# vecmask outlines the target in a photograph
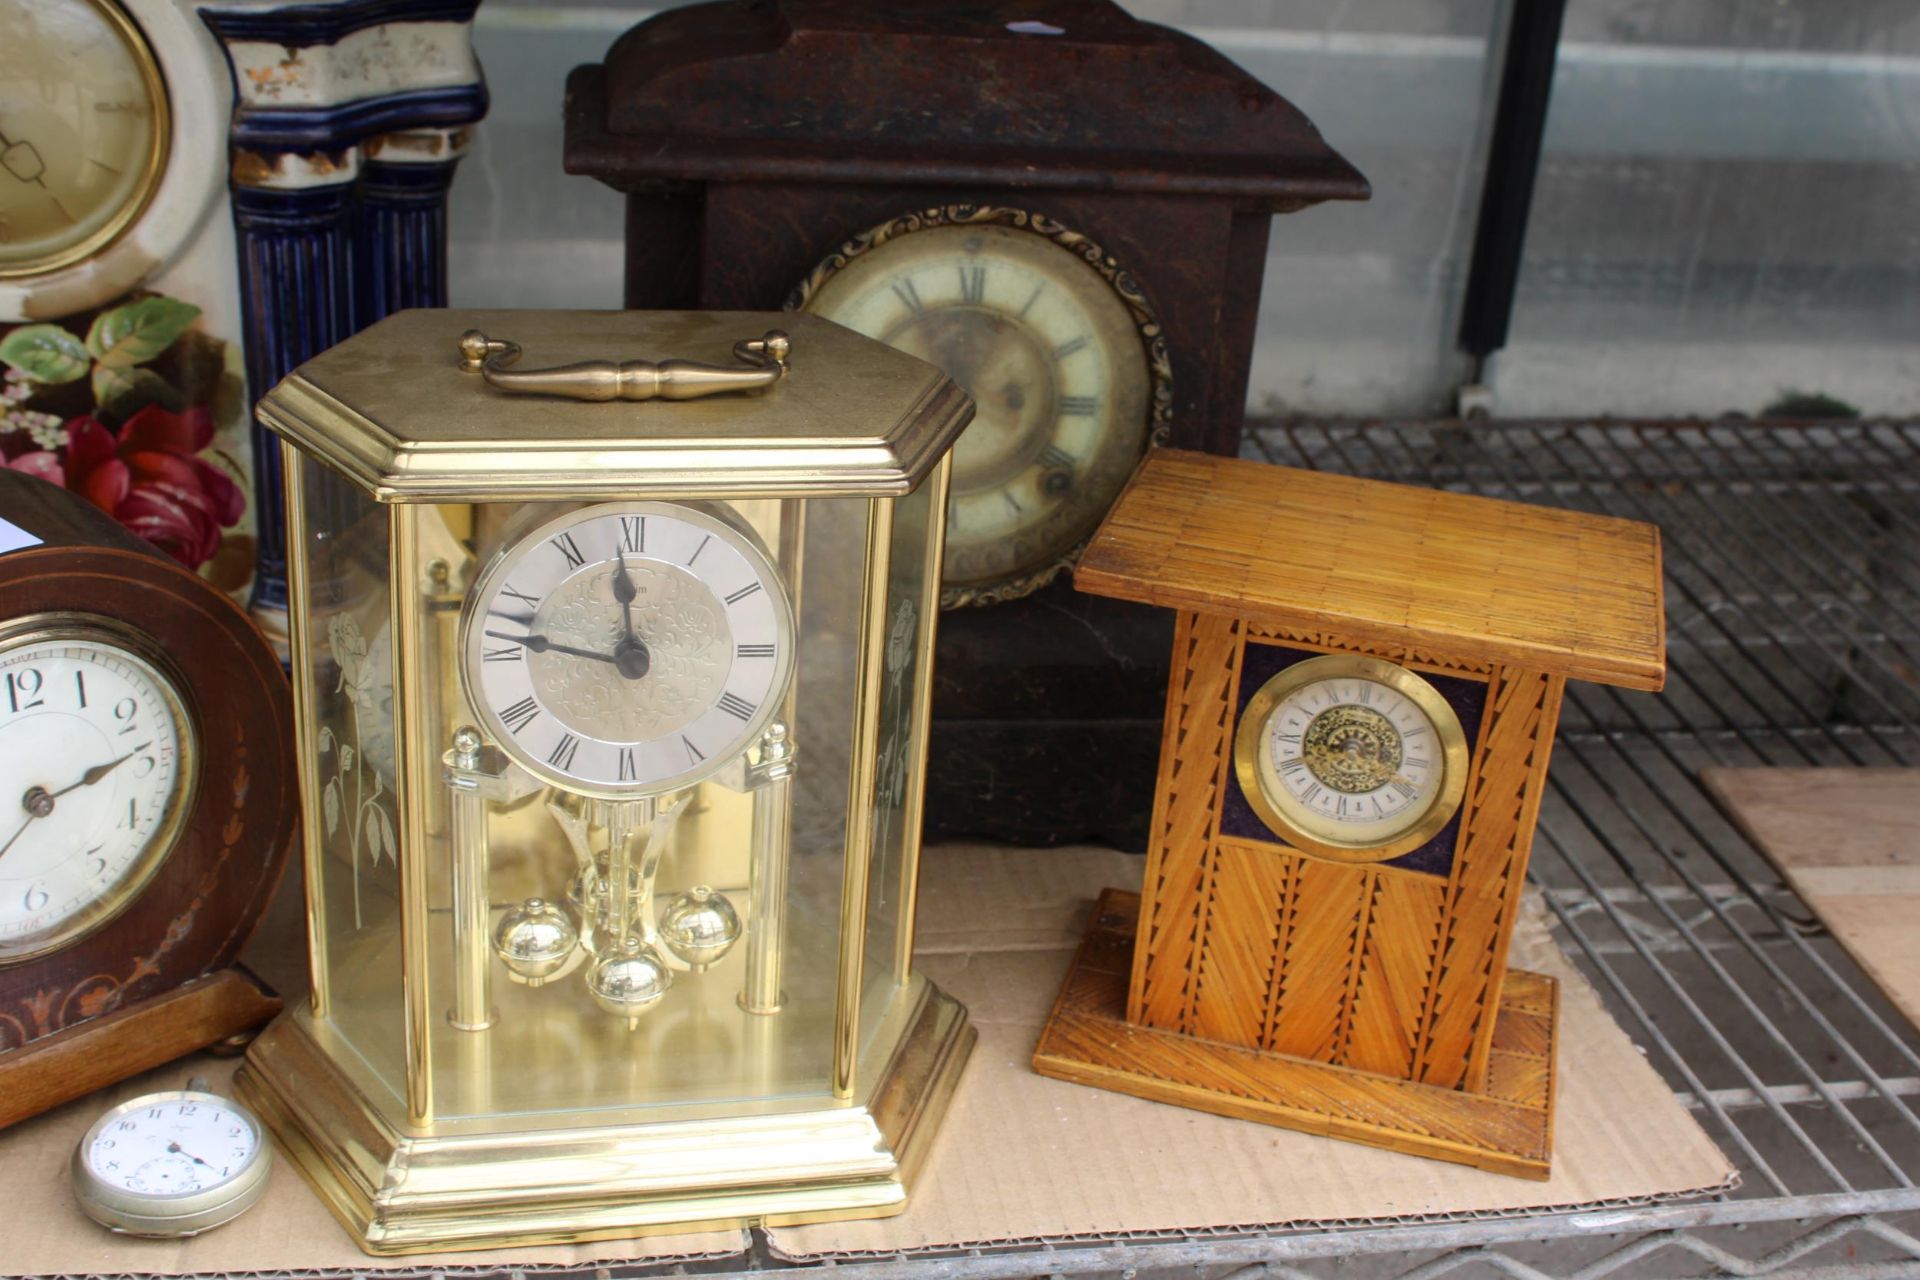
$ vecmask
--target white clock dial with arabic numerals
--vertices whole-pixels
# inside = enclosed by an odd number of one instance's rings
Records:
[[[145,659],[112,643],[71,632],[30,633],[11,646],[0,646],[0,964],[23,959],[65,944],[109,919],[135,895],[171,849],[190,790],[191,731],[183,701],[170,680]]]
[[[81,1151],[90,1171],[107,1185],[149,1196],[176,1196],[207,1191],[240,1174],[259,1154],[263,1143],[255,1123],[234,1105],[211,1094],[144,1098],[138,1106],[121,1108],[118,1114],[96,1129]]]
[[[495,558],[472,591],[465,616],[463,670],[469,695],[485,732],[529,772],[555,786],[609,799],[657,794],[698,783],[749,748],[778,709],[795,659],[792,615],[779,574],[751,537],[706,511],[672,502],[614,502],[582,508],[540,525]]]

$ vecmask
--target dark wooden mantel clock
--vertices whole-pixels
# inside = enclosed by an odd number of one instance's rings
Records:
[[[1078,589],[1177,610],[1153,827],[1142,892],[1106,891],[1033,1058],[1040,1073],[1178,1104],[1541,1180],[1550,1173],[1557,983],[1506,965],[1565,683],[1571,677],[1650,691],[1664,684],[1664,630],[1658,529],[1642,523],[1166,449],[1148,458],[1097,534],[1075,572]]]
[[[956,449],[945,557],[927,810],[929,836],[972,834],[1041,844],[1095,838],[1140,848],[1168,631],[1164,615],[1075,593],[1061,580],[1145,450],[1159,443],[1229,455],[1237,451],[1272,216],[1324,201],[1366,199],[1368,184],[1295,107],[1198,39],[1133,18],[1107,0],[930,0],[881,6],[847,0],[726,0],[667,11],[637,25],[568,82],[565,166],[627,193],[625,305],[636,308],[804,308],[933,361],[975,396],[979,413]]]

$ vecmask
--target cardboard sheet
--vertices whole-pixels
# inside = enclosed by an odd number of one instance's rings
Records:
[[[1915,926],[1920,923],[1920,768],[1836,768],[1703,769],[1702,780],[1737,825],[1776,866],[1842,945],[1912,1023],[1920,1027],[1920,950],[1913,946]]]
[[[1219,1118],[1036,1077],[1027,1066],[1035,1039],[1099,888],[1137,883],[1142,861],[1103,850],[1032,851],[952,845],[927,850],[921,897],[920,954],[928,975],[968,1003],[982,1038],[910,1209],[895,1219],[774,1230],[775,1251],[796,1258],[1050,1237],[1218,1226],[1255,1226],[1642,1202],[1730,1186],[1734,1172],[1559,957],[1538,920],[1521,923],[1514,963],[1563,978],[1564,1049],[1555,1178],[1543,1185]],[[66,1170],[73,1148],[96,1115],[118,1099],[180,1084],[199,1073],[222,1089],[235,1063],[202,1057],[170,1066],[0,1133],[0,1175],[13,1225],[0,1274],[319,1272],[569,1266],[725,1257],[745,1251],[745,1233],[727,1232],[536,1249],[373,1258],[361,1253],[290,1166],[281,1161],[264,1201],[240,1220],[189,1242],[155,1242],[112,1236],[86,1220],[73,1203]],[[249,961],[288,989],[298,983],[302,950],[297,898],[285,898]]]
[[[189,1076],[204,1076],[217,1092],[230,1094],[229,1079],[238,1062],[197,1055],[0,1132],[0,1187],[6,1188],[9,1229],[8,1247],[0,1255],[0,1276],[277,1272],[375,1272],[386,1269],[451,1271],[466,1268],[583,1266],[622,1260],[688,1260],[737,1255],[747,1248],[746,1232],[733,1231],[541,1248],[375,1258],[362,1252],[290,1163],[278,1158],[264,1198],[237,1221],[186,1241],[143,1240],[111,1234],[85,1217],[73,1199],[68,1168],[74,1149],[95,1118],[111,1105],[146,1092],[183,1088]]]
[[[1517,929],[1511,963],[1562,980],[1561,1062],[1553,1178],[1537,1183],[1196,1112],[1036,1076],[1028,1064],[1040,1029],[1100,887],[1138,885],[1142,860],[1100,850],[1027,851],[949,847],[930,848],[923,864],[922,901],[943,907],[922,913],[919,950],[926,973],[969,1006],[981,1038],[941,1138],[906,1214],[889,1219],[774,1229],[769,1233],[778,1256],[809,1260],[1080,1236],[1365,1222],[1641,1203],[1719,1190],[1734,1185],[1736,1173],[1550,941],[1541,910],[1530,910]]]

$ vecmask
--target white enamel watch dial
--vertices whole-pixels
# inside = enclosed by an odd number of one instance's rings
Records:
[[[112,0],[36,0],[8,6],[5,39],[0,41],[0,276],[46,271],[95,253],[137,217],[158,185],[168,130],[167,95],[155,61],[140,33]]]
[[[40,628],[27,619],[0,642],[0,964],[15,962],[63,946],[113,917],[136,896],[172,848],[190,797],[194,743],[186,708],[173,682],[152,663],[116,641],[111,630],[71,620]]]
[[[973,592],[992,599],[1021,594],[1049,578],[1096,527],[1149,443],[1151,378],[1137,320],[1107,278],[1065,246],[1037,232],[994,224],[938,225],[878,241],[826,278],[805,301],[804,308],[927,360],[942,369],[974,397],[978,412],[955,446],[942,577],[951,604]]]
[[[1251,806],[1277,833],[1310,851],[1353,861],[1381,861],[1416,848],[1437,833],[1457,810],[1464,790],[1467,752],[1463,729],[1449,704],[1429,682],[1397,664],[1357,656],[1329,655],[1294,664],[1268,681],[1248,704],[1235,743],[1235,767]]]
[[[112,1108],[92,1126],[75,1151],[72,1168],[76,1198],[90,1217],[114,1230],[128,1234],[159,1237],[190,1236],[231,1220],[255,1202],[263,1191],[271,1165],[271,1151],[257,1118],[236,1102],[195,1088],[146,1095]]]
[[[750,536],[703,510],[670,502],[616,502],[582,508],[540,525],[496,557],[471,592],[464,621],[463,670],[468,693],[485,733],[533,775],[554,786],[607,799],[637,798],[693,785],[750,747],[779,707],[795,657],[792,615],[779,574]]]

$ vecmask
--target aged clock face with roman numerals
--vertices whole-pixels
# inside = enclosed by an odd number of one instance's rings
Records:
[[[1305,850],[1348,861],[1379,861],[1410,851],[1435,836],[1460,806],[1468,756],[1462,725],[1443,695],[1419,675],[1394,663],[1355,655],[1327,655],[1298,662],[1275,675],[1248,701],[1235,742],[1235,763],[1244,793],[1259,816],[1282,837]]]
[[[794,622],[779,574],[751,536],[702,509],[665,502],[615,502],[578,509],[540,525],[497,555],[471,591],[463,619],[463,672],[470,700],[486,734],[532,774],[557,787],[604,798],[635,798],[689,786],[713,774],[755,742],[783,698],[794,659]]]
[[[1152,381],[1138,318],[1109,279],[1069,246],[1070,232],[1056,237],[1013,225],[968,221],[873,237],[867,247],[822,276],[803,298],[803,307],[939,366],[975,398],[978,413],[955,446],[942,578],[944,604],[983,602],[1024,594],[1058,572],[1099,523],[1149,443]]]

